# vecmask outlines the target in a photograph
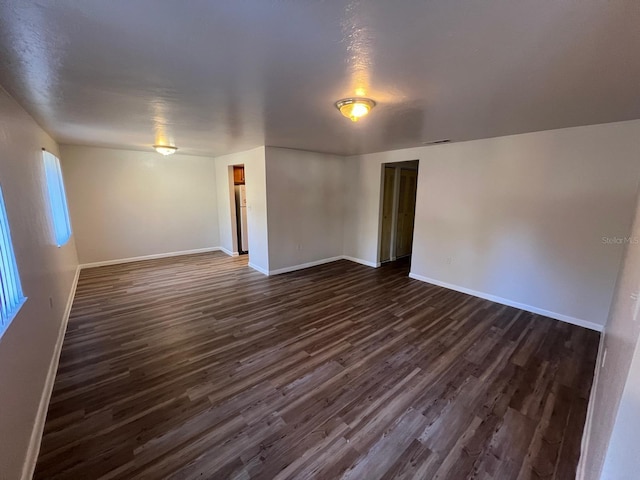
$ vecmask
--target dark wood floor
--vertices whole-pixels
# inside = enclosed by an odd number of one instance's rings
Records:
[[[572,479],[575,475],[598,341],[598,333],[409,279],[407,262],[374,269],[345,261],[269,278],[249,269],[244,258],[229,258],[219,252],[82,270],[48,414],[35,479],[106,479],[227,479],[380,479]]]

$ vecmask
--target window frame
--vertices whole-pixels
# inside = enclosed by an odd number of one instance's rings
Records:
[[[54,240],[57,246],[61,247],[68,243],[72,235],[72,228],[65,187],[59,158],[54,154],[43,149],[42,153],[45,175],[45,179],[49,209],[50,222],[52,227]]]

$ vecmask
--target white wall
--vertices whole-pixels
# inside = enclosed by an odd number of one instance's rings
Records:
[[[76,273],[77,259],[73,237],[65,246],[58,248],[54,242],[46,199],[46,189],[41,147],[58,154],[57,145],[5,91],[0,88],[0,180],[4,194],[11,232],[24,292],[28,299],[0,340],[0,478],[20,479],[48,373],[54,354],[54,350]],[[53,308],[49,303],[51,297]]]
[[[351,257],[372,265],[379,265],[379,234],[381,207],[382,175],[382,163],[397,161],[384,159],[387,157],[392,158],[396,156],[395,151],[376,154],[352,157],[346,158],[344,176],[348,179],[348,187],[345,192],[344,221],[344,255]]]
[[[352,187],[348,189],[345,222],[345,254],[372,262],[378,261],[378,230],[382,163],[420,159],[412,268],[414,275],[546,312],[550,316],[576,321],[600,329],[606,321],[624,245],[603,244],[602,237],[624,237],[628,233],[635,203],[640,149],[640,120],[610,124],[573,128],[379,153],[348,158],[346,174]]]
[[[638,342],[635,351],[625,387],[623,396],[621,398],[614,428],[610,439],[601,480],[636,480],[640,469],[640,459],[638,455],[638,432],[640,432],[640,342]],[[594,480],[599,477],[593,476]]]
[[[266,174],[265,165],[265,147],[259,147],[251,150],[218,157],[215,160],[220,239],[220,245],[229,253],[234,252],[231,201],[233,184],[229,179],[229,166],[243,164],[245,168],[245,176],[247,203],[247,212],[249,255],[250,266],[266,274],[269,270],[269,251],[267,213]]]
[[[601,355],[606,354],[604,366],[600,360],[599,370],[596,376],[585,434],[585,446],[579,469],[579,477],[588,480],[598,480],[604,462],[603,480],[634,480],[640,470],[640,462],[637,436],[640,431],[640,303],[637,298],[640,291],[640,197],[634,223],[629,239],[622,268],[619,277],[609,319],[607,323],[601,348]]]
[[[165,157],[156,153],[80,146],[62,145],[61,156],[80,263],[90,263],[215,247],[219,247],[218,216],[214,159],[176,154]]]
[[[343,252],[343,220],[344,192],[346,181],[344,174],[345,157],[290,149],[266,147],[267,206],[269,214],[269,266],[271,274],[296,266],[342,256]]]

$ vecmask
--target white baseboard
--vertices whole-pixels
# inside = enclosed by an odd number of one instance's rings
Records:
[[[375,268],[379,267],[382,264],[370,262],[362,259],[343,255],[327,258],[283,268],[269,271],[268,275],[275,275],[287,273],[312,267],[336,261],[341,260],[347,260],[367,266]],[[249,266],[253,266],[250,263]],[[258,270],[263,273],[262,270]]]
[[[593,381],[590,393],[585,424],[583,431],[581,446],[581,453],[577,467],[576,480],[584,480],[586,477],[586,461],[589,454],[590,440],[593,421],[593,413],[597,387],[601,370],[604,351],[605,332],[602,332],[600,338]]]
[[[142,256],[117,259],[104,261],[81,264],[79,268],[91,268],[95,267],[113,265],[133,262],[156,259],[163,258],[186,255],[216,251],[223,251],[228,254],[226,250],[221,247],[210,247],[206,248],[196,249],[182,251],[178,251],[165,253]]]
[[[538,314],[568,323],[600,332],[604,329],[603,325],[577,318],[516,302],[500,297],[451,284],[416,274],[411,272],[408,277],[435,285],[484,299],[523,310]]]
[[[140,261],[171,257],[216,251],[221,251],[226,254],[233,257],[239,256],[239,252],[233,252],[223,247],[211,247],[198,249],[172,252],[142,256],[125,258],[87,263],[79,265],[80,269],[121,264]],[[341,255],[338,256],[275,270],[268,271],[249,262],[248,266],[266,275],[275,275],[294,271],[343,259],[371,267],[376,268],[380,266],[380,262],[375,263],[349,256]]]
[[[239,252],[233,252],[223,247],[219,247],[219,250],[228,255],[234,257],[239,256]]]
[[[343,259],[347,260],[367,266],[375,268],[377,268],[381,266],[381,262],[372,262],[358,258],[345,255],[342,256]]]
[[[269,271],[269,275],[276,275],[295,271],[312,267],[344,259],[344,256],[337,256],[335,257],[327,258],[306,263]]]
[[[62,320],[54,348],[53,356],[50,364],[35,420],[21,477],[22,480],[31,480],[35,470],[49,405],[54,385],[67,326],[77,287],[81,267],[78,265],[65,308]]]
[[[258,266],[250,262],[249,261],[248,266],[251,268],[265,275],[269,276],[269,271]]]

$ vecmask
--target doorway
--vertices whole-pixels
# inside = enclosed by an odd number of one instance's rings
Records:
[[[247,209],[245,174],[245,169],[243,164],[234,165],[229,168],[230,182],[234,187],[231,193],[232,207],[232,212],[231,219],[232,223],[231,230],[233,235],[234,251],[241,255],[249,253]]]
[[[379,258],[381,263],[388,262],[410,257],[412,250],[415,216],[418,170],[419,160],[382,164],[382,189],[380,239]]]

